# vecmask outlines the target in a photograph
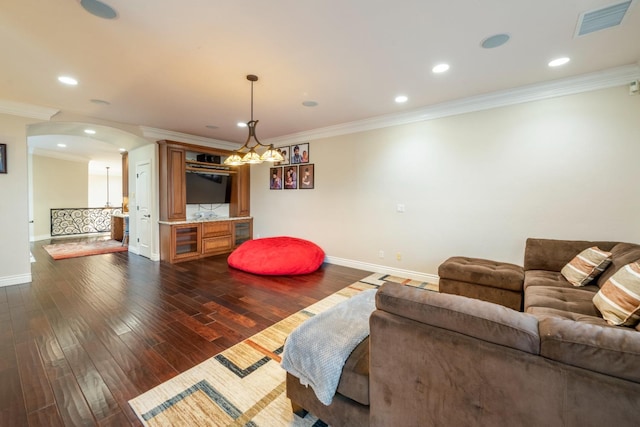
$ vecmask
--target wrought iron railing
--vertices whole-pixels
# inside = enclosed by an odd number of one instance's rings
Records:
[[[51,236],[57,236],[83,234],[109,232],[111,229],[111,215],[123,212],[121,208],[105,208],[71,208],[51,209]]]

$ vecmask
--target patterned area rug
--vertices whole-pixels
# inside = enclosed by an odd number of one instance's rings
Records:
[[[42,247],[51,255],[51,257],[55,260],[94,255],[118,252],[123,252],[128,251],[128,246],[123,246],[122,242],[114,240],[99,240],[101,241],[81,242],[73,242],[57,244],[46,245]]]
[[[145,426],[228,426],[275,427],[284,426],[327,426],[309,413],[304,419],[292,414],[290,403],[286,396],[285,383],[286,373],[279,365],[285,339],[291,331],[307,319],[367,289],[374,289],[389,281],[430,290],[437,291],[437,285],[379,274],[373,274],[288,317],[270,327],[128,402]]]

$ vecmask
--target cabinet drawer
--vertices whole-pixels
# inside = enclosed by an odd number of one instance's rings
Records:
[[[202,253],[205,254],[218,253],[231,252],[233,243],[232,240],[232,236],[228,236],[220,237],[206,238],[202,240]]]
[[[231,231],[232,223],[228,221],[221,221],[217,222],[207,222],[203,223],[203,237],[211,237],[220,236],[231,235]]]

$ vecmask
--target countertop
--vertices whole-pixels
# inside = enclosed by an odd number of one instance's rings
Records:
[[[250,216],[245,217],[220,217],[206,218],[190,219],[182,221],[158,221],[159,224],[170,225],[176,225],[187,224],[208,222],[227,221],[247,220],[253,218]]]

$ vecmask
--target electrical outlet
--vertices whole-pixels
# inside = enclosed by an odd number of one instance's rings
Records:
[[[396,211],[399,213],[404,213],[405,211],[405,205],[403,204],[397,204]]]
[[[384,258],[384,251],[382,250],[380,250],[378,255],[380,259],[381,258]]]
[[[397,261],[401,261],[402,259],[402,255],[399,251],[398,253],[397,251],[396,256]]]

